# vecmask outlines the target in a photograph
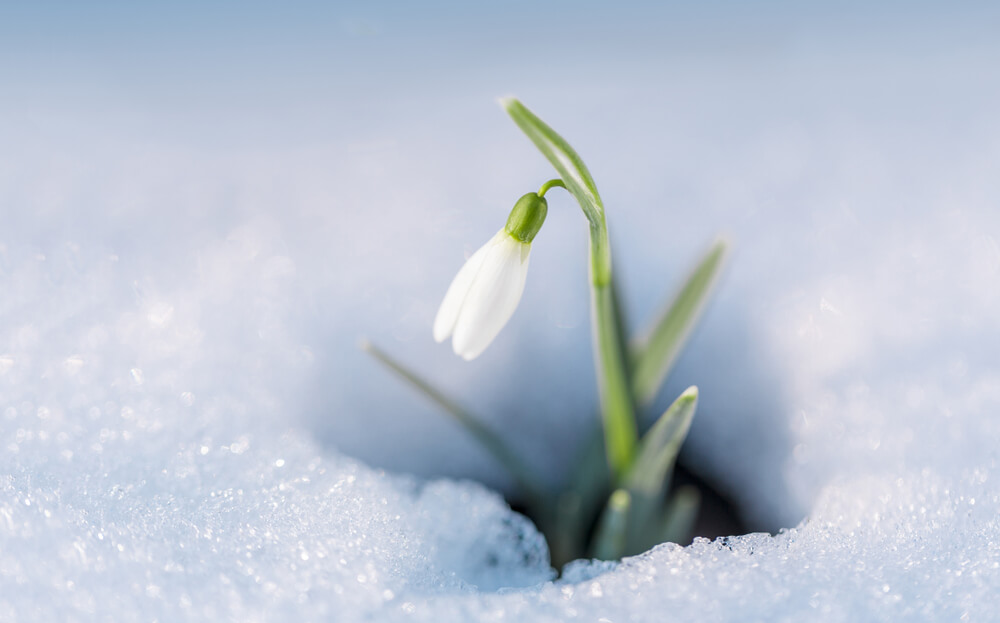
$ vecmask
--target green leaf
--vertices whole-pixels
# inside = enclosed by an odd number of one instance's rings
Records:
[[[697,387],[691,386],[682,393],[657,421],[641,440],[638,454],[625,480],[625,487],[634,495],[657,497],[661,495],[667,478],[671,471],[682,444],[687,434],[697,406],[698,394]]]
[[[693,386],[683,392],[649,430],[640,443],[638,455],[624,481],[624,486],[631,495],[632,507],[629,519],[628,538],[626,552],[632,554],[641,552],[658,543],[661,530],[659,517],[663,499],[672,469],[681,446],[686,436],[697,405],[698,390]]]
[[[605,448],[605,442],[600,429],[592,429],[586,437],[572,469],[569,483],[555,505],[555,529],[547,533],[553,567],[560,568],[567,563],[588,554],[585,539],[599,511],[606,502],[607,491],[611,488],[611,476]],[[614,309],[619,343],[624,344],[629,331],[625,326],[621,299],[618,295],[619,279],[614,279],[611,285],[611,293]],[[626,358],[625,373],[627,378],[629,372]]]
[[[681,289],[652,326],[632,347],[632,390],[636,400],[643,404],[650,402],[655,396],[697,322],[713,289],[728,251],[728,243],[721,239],[715,242],[688,277]]]
[[[591,257],[591,276],[594,285],[607,285],[611,279],[611,258],[603,204],[593,179],[583,161],[575,151],[562,137],[514,97],[501,98],[501,104],[514,121],[558,172],[567,189],[577,200],[590,225]]]
[[[690,541],[701,503],[701,494],[695,485],[685,485],[678,488],[669,501],[664,512],[659,534],[656,542],[672,542],[685,545]]]
[[[550,162],[560,175],[567,189],[574,195],[590,225],[590,245],[593,333],[595,344],[596,366],[605,436],[605,446],[609,465],[614,476],[619,477],[627,470],[633,459],[637,440],[637,428],[632,397],[632,385],[627,375],[625,346],[619,335],[619,325],[613,291],[611,254],[603,205],[592,177],[580,157],[564,139],[515,98],[503,98],[501,104],[518,126]]]
[[[537,147],[559,173],[568,190],[576,197],[585,212],[591,211],[597,215],[603,215],[603,205],[592,177],[583,161],[568,143],[558,134],[514,97],[501,98],[500,103],[520,128]]]
[[[592,319],[597,359],[597,372],[602,410],[606,448],[609,465],[615,477],[621,477],[632,463],[638,437],[637,426],[626,369],[625,358],[618,332],[615,303],[612,288],[608,286],[592,286]]]
[[[621,279],[615,279],[611,282],[610,287],[616,325],[616,331],[619,344],[627,345],[629,340],[630,330],[626,318],[627,318],[620,293],[621,291]],[[632,362],[627,347],[623,358],[624,374],[627,379],[632,379],[633,373],[631,368]]]
[[[511,474],[528,497],[533,506],[544,510],[546,495],[535,483],[532,472],[498,435],[476,417],[460,407],[457,403],[435,388],[428,382],[367,340],[362,340],[360,347],[440,407],[457,422],[461,425]]]
[[[611,476],[604,447],[604,440],[599,429],[593,429],[586,437],[570,477],[570,481],[564,492],[560,495],[556,507],[556,527],[550,540],[552,563],[557,568],[573,560],[587,555],[586,538],[593,525],[595,518],[605,503],[607,494],[611,487]]]
[[[619,560],[625,552],[627,533],[628,519],[631,503],[631,497],[628,491],[621,489],[616,489],[608,499],[607,505],[600,519],[593,543],[592,550],[592,557],[604,560]]]

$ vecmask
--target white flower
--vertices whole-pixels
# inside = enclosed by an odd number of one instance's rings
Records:
[[[490,344],[512,315],[518,304],[524,288],[531,246],[530,242],[521,242],[503,228],[469,258],[452,281],[435,319],[433,333],[436,341],[440,343],[452,335],[454,352],[468,361],[476,357]]]

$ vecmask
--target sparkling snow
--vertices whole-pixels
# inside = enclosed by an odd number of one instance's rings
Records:
[[[595,67],[598,86],[581,102],[578,69],[559,79],[536,67],[522,77],[503,64],[500,85],[484,78],[437,92],[433,82],[390,100],[383,90],[330,97],[356,123],[322,126],[335,113],[271,103],[286,125],[264,104],[231,116],[214,82],[165,102],[128,97],[128,84],[59,82],[58,58],[49,84],[0,66],[17,90],[0,102],[0,512],[0,620],[609,621],[994,620],[1000,589],[1000,88],[996,40],[980,38],[971,22],[929,47],[923,36],[850,40],[835,29],[785,48],[694,49],[690,57],[652,55],[620,72],[612,61]],[[554,484],[594,416],[582,221],[571,201],[552,192],[549,221],[537,240],[524,299],[512,322],[481,358],[467,364],[431,341],[430,321],[462,256],[492,236],[515,199],[551,174],[493,100],[514,92],[570,139],[586,159],[604,196],[630,318],[638,324],[652,313],[695,255],[723,230],[736,250],[717,296],[659,402],[695,382],[703,396],[685,456],[733,496],[759,533],[658,548],[619,564],[577,561],[556,581],[540,535],[493,490],[510,484],[467,436],[356,350],[362,335],[417,366],[494,424]],[[907,33],[928,34],[932,26],[909,24]]]

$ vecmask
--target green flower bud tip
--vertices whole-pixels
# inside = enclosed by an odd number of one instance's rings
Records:
[[[510,213],[505,228],[506,232],[515,239],[521,242],[530,244],[541,228],[547,215],[547,200],[543,197],[534,192],[529,192],[518,199]]]

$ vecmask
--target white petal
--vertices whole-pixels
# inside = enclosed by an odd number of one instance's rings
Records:
[[[468,360],[476,357],[490,344],[512,315],[518,304],[524,289],[531,244],[521,243],[502,231],[489,245],[489,251],[471,285],[454,328],[453,345],[455,353]]]
[[[497,237],[496,236],[478,249],[465,263],[454,278],[447,291],[435,318],[433,329],[434,339],[438,342],[442,342],[452,334],[463,304],[470,287],[484,260],[491,245]],[[497,235],[504,234],[502,229]]]

